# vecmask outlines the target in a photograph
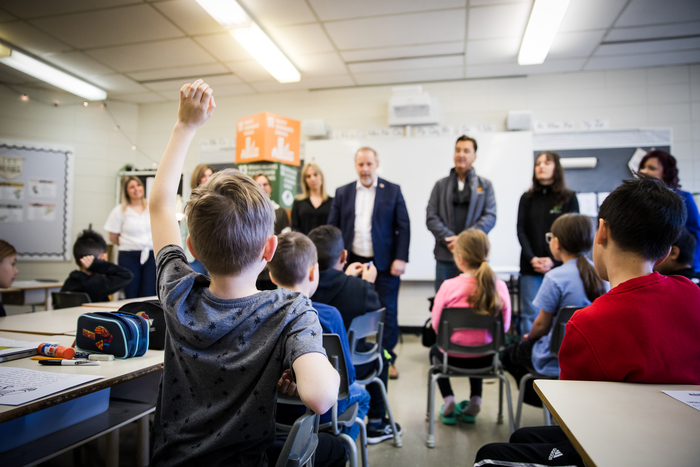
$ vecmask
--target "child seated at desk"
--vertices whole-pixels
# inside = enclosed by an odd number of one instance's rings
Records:
[[[152,466],[259,466],[268,465],[266,451],[275,441],[274,415],[278,382],[287,393],[298,394],[304,404],[316,413],[325,413],[338,400],[339,376],[326,357],[322,342],[322,330],[310,300],[300,293],[282,289],[260,292],[255,287],[256,277],[275,253],[277,239],[273,234],[274,212],[267,196],[251,178],[233,169],[220,171],[194,190],[186,207],[189,235],[186,240],[188,249],[209,271],[210,277],[195,273],[190,267],[180,243],[181,239],[175,215],[177,188],[188,148],[197,130],[212,115],[215,106],[211,90],[201,79],[181,87],[177,121],[155,178],[149,204],[153,240],[157,266],[157,289],[167,325],[163,374],[158,396],[152,435],[153,445]]]
[[[672,246],[684,227],[687,215],[683,199],[658,180],[640,174],[639,180],[627,180],[607,197],[600,208],[593,248],[593,260],[600,277],[610,282],[611,290],[587,307],[576,312],[569,322],[559,355],[561,380],[605,381],[662,384],[700,384],[700,312],[700,288],[684,277],[661,275],[652,268],[668,256]],[[510,443],[494,443],[482,447],[477,454],[474,466],[551,465],[584,465],[583,461],[560,427],[527,427],[516,431],[510,438]],[[606,414],[592,414],[604,423]]]
[[[15,248],[7,242],[3,240],[0,240],[0,288],[10,288],[19,270],[16,267],[16,260],[17,252]],[[0,317],[6,316],[6,312],[1,301],[0,304]]]
[[[107,246],[103,237],[99,233],[87,228],[80,233],[73,247],[73,257],[79,270],[71,272],[61,289],[61,292],[83,292],[89,295],[91,302],[99,302],[108,301],[110,295],[127,286],[133,279],[133,274],[127,269],[107,261]]]
[[[700,274],[695,271],[693,267],[693,263],[696,245],[696,240],[693,234],[685,228],[672,247],[671,252],[665,261],[655,266],[654,270],[664,275],[679,275],[687,278],[699,286],[700,286]]]

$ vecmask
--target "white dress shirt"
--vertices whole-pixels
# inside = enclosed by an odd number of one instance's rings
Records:
[[[117,205],[111,212],[104,226],[105,230],[111,233],[119,234],[119,251],[141,251],[141,264],[144,264],[147,259],[150,252],[153,248],[150,223],[150,215],[147,207],[140,215],[128,205],[124,210],[121,205]]]
[[[359,180],[356,183],[355,215],[354,236],[352,247],[352,252],[358,256],[369,257],[373,257],[374,255],[371,233],[372,225],[372,219],[378,181],[377,177],[369,188],[365,187]]]

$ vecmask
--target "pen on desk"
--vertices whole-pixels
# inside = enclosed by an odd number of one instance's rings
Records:
[[[58,357],[51,357],[39,356],[35,356],[30,359],[35,360],[53,360],[60,361],[65,359]]]
[[[54,360],[40,360],[39,363],[40,365],[61,366],[99,366],[101,362],[97,361],[77,360],[62,360],[58,361]]]

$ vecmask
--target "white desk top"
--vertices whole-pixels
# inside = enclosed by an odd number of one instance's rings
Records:
[[[0,405],[0,423],[32,413],[66,401],[71,400],[162,369],[164,355],[163,351],[148,350],[144,356],[126,359],[116,359],[111,362],[101,362],[101,366],[81,366],[77,367],[63,366],[39,366],[38,361],[27,358],[0,363],[0,366],[45,371],[66,374],[75,374],[98,375],[103,378],[19,406]],[[48,340],[58,342],[63,345],[68,346],[72,345],[73,337],[67,336],[51,336],[0,332],[0,337],[29,341],[41,341]],[[35,316],[41,313],[35,313],[28,316]]]
[[[44,335],[53,335],[69,333],[75,333],[77,326],[77,320],[80,315],[92,311],[82,307],[63,308],[65,309],[13,315],[4,317],[0,317],[0,331],[17,332]]]
[[[0,288],[0,293],[18,292],[24,290],[49,289],[53,289],[57,288],[60,289],[63,285],[63,281],[49,282],[39,281],[33,280],[28,281],[15,281],[10,288]]]
[[[684,404],[661,392],[663,390],[700,391],[700,386],[686,385],[672,385],[544,380],[535,380],[535,387],[545,404],[588,465],[600,467],[611,466],[697,466],[700,461],[700,443],[697,438],[700,425],[700,411]]]
[[[147,297],[143,297],[128,299],[113,301],[99,302],[85,303],[81,305],[84,307],[106,308],[113,310],[118,310],[122,306],[129,303],[136,302],[140,302],[150,300],[158,300],[158,296],[151,296]]]

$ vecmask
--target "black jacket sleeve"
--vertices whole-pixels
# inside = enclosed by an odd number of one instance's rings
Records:
[[[527,233],[526,224],[528,221],[530,214],[530,199],[525,193],[521,197],[518,211],[517,226],[517,234],[522,250],[523,255],[528,262],[535,256],[529,239]]]
[[[121,289],[130,283],[133,278],[133,274],[127,269],[109,262],[99,260],[95,259],[88,270],[94,274],[88,276],[83,284],[85,290],[91,297],[109,295]]]

